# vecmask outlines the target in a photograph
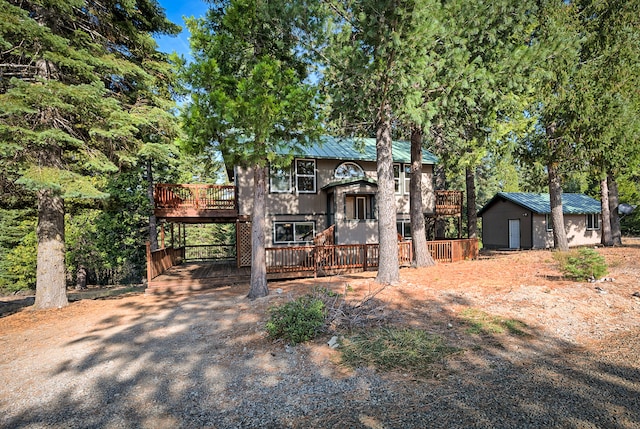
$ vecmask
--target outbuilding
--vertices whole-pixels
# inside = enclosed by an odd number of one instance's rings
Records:
[[[517,193],[499,192],[477,213],[482,219],[482,235],[483,247],[489,249],[498,249],[503,248],[514,249],[553,248],[553,235],[550,214],[550,201],[548,193]],[[564,219],[564,224],[567,235],[569,246],[578,246],[599,244],[601,240],[601,202],[583,194],[567,193],[562,195]]]

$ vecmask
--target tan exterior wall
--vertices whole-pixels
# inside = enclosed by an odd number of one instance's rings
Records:
[[[567,233],[568,242],[570,247],[590,245],[596,245],[600,243],[601,239],[601,230],[587,230],[586,215],[572,215],[564,214],[564,220],[565,230]],[[534,248],[553,248],[554,244],[552,231],[547,231],[547,228],[544,215],[536,215],[534,218]]]
[[[508,227],[509,219],[520,219],[520,247],[524,249],[535,248],[553,248],[553,233],[546,229],[545,215],[535,214],[524,208],[509,201],[497,201],[483,213],[482,227],[483,247],[488,249],[509,248],[509,232]],[[586,230],[586,215],[570,215],[564,214],[564,222],[570,247],[600,244],[600,230]]]
[[[375,195],[377,187],[364,183],[332,187],[327,190],[321,190],[325,186],[336,181],[333,171],[345,160],[316,160],[316,193],[272,192],[269,179],[267,181],[266,208],[266,246],[273,246],[273,222],[290,221],[315,221],[316,234],[329,226],[328,195],[334,193],[334,218],[336,226],[336,244],[367,243],[377,243],[377,213],[374,213],[374,219],[352,220],[345,218],[345,195],[350,194]],[[251,217],[253,201],[253,171],[249,168],[235,167],[235,177],[238,194],[239,214]],[[425,213],[433,213],[435,205],[432,181],[433,165],[423,165],[423,201]],[[409,210],[408,188],[406,193],[396,194],[398,218],[408,218]],[[353,161],[363,169],[368,179],[377,180],[376,163]]]

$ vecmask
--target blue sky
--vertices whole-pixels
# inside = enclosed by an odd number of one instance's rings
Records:
[[[183,17],[202,17],[206,12],[209,5],[202,0],[159,0],[159,4],[163,7],[169,20],[179,25],[183,28],[183,32],[176,37],[170,37],[162,36],[156,37],[160,51],[170,53],[175,51],[183,55],[188,56],[189,50],[189,44],[188,40],[189,36]]]

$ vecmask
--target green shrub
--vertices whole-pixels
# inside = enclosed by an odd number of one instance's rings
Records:
[[[272,307],[269,310],[270,318],[266,324],[266,329],[269,335],[273,338],[282,339],[295,345],[315,338],[321,331],[325,323],[325,306],[322,300],[310,295],[305,295],[280,306]]]
[[[343,362],[352,367],[372,366],[378,369],[386,371],[405,371],[420,375],[429,375],[435,373],[434,364],[438,364],[447,356],[459,351],[459,349],[447,345],[442,337],[417,329],[388,327],[362,331],[343,341],[341,349]]]
[[[607,274],[608,270],[604,257],[591,248],[581,248],[569,252],[557,253],[556,258],[560,264],[560,269],[565,277],[578,281],[582,281],[590,279],[598,279]]]

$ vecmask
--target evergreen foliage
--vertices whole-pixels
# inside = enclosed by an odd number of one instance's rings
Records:
[[[171,75],[167,58],[158,52],[152,34],[176,34],[180,28],[167,21],[156,0],[138,0],[129,2],[55,1],[48,2],[0,0],[0,72],[3,77],[0,84],[0,129],[2,173],[5,189],[33,193],[38,199],[38,251],[36,308],[66,306],[64,259],[64,198],[107,198],[101,189],[105,176],[135,162],[136,151],[146,141],[162,142],[175,134],[175,120],[169,111]]]
[[[559,252],[554,255],[565,277],[578,281],[597,280],[607,274],[608,270],[605,259],[596,250],[589,248],[581,248],[567,252]]]
[[[325,323],[325,307],[324,302],[320,299],[311,295],[305,295],[279,306],[269,308],[270,317],[266,324],[266,330],[272,338],[285,340],[294,345],[300,343],[308,341],[315,338],[319,334]]]
[[[321,130],[321,120],[316,88],[306,81],[311,68],[304,52],[308,47],[303,44],[316,31],[319,24],[314,14],[318,3],[301,0],[290,2],[280,0],[269,2],[232,0],[228,1],[212,1],[206,18],[189,20],[187,24],[191,32],[191,48],[194,62],[183,66],[182,75],[186,83],[191,89],[191,101],[183,111],[183,121],[189,137],[184,147],[195,153],[202,153],[214,149],[221,151],[228,168],[235,166],[251,167],[254,172],[254,198],[252,218],[252,267],[249,297],[254,298],[268,294],[264,242],[264,198],[267,165],[287,166],[293,158],[275,155],[284,152],[293,153],[294,148],[318,137]]]

